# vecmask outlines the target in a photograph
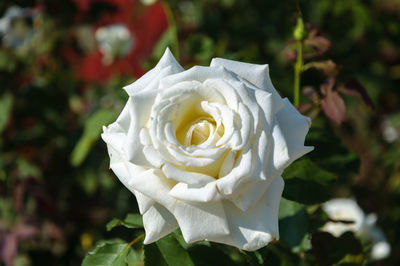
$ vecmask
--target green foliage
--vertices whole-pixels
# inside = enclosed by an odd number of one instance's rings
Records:
[[[158,265],[161,266],[168,266],[167,262],[166,262],[161,253],[156,243],[151,243],[153,244],[146,245],[144,248],[144,262],[146,266],[154,266]]]
[[[71,155],[70,159],[73,166],[79,166],[84,160],[88,154],[94,143],[100,138],[100,134],[102,131],[102,126],[107,125],[113,121],[114,121],[116,117],[116,113],[114,111],[106,109],[101,109],[93,114],[86,120],[84,128],[83,134],[76,145]]]
[[[331,198],[331,189],[336,180],[334,175],[320,168],[310,160],[305,158],[292,163],[289,167],[285,169],[283,176],[285,181],[285,186],[283,194],[285,198],[306,204],[314,204],[324,202]]]
[[[312,248],[317,260],[320,265],[332,265],[340,262],[347,263],[353,263],[353,265],[360,265],[363,260],[363,251],[362,246],[359,240],[355,237],[353,233],[347,232],[343,234],[337,238],[333,236],[326,232],[317,232],[312,235]]]
[[[309,245],[309,218],[305,206],[297,202],[291,201],[285,199],[281,199],[280,207],[279,212],[279,221],[280,239],[290,246],[293,249],[297,251],[307,249]]]
[[[114,218],[109,222],[108,222],[106,226],[107,230],[108,231],[112,230],[114,227],[119,226],[123,226],[129,228],[143,228],[142,216],[140,214],[136,214],[128,213],[124,220],[119,220],[121,219]]]
[[[118,266],[133,265],[134,260],[136,259],[134,255],[128,255],[133,252],[130,245],[122,241],[117,239],[118,240],[103,240],[99,241],[93,249],[89,251],[82,263],[82,266]]]
[[[11,72],[15,70],[16,66],[16,62],[12,56],[6,52],[0,51],[0,70],[3,70],[7,72]]]
[[[197,244],[195,245],[191,245],[188,249],[190,256],[194,262],[196,266],[200,266],[217,265],[222,266],[241,265],[236,259],[236,261],[226,254],[219,249],[214,246],[203,244]]]
[[[6,125],[8,119],[10,115],[10,113],[12,109],[13,99],[11,95],[9,94],[5,94],[0,97],[0,107],[1,105],[0,112],[0,133],[3,131]]]
[[[159,240],[154,244],[146,245],[144,249],[145,251],[145,266],[156,266],[160,265],[177,266],[194,266],[194,264],[188,253],[178,242],[173,235],[169,235]]]

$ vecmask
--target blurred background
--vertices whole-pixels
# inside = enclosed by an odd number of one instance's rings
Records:
[[[294,228],[307,220],[305,232],[292,232],[285,245],[285,231],[279,248],[285,252],[277,253],[271,247],[269,265],[305,265],[342,263],[348,265],[400,265],[400,136],[400,0],[305,0],[299,1],[189,0],[68,0],[62,1],[2,0],[0,5],[0,261],[4,265],[79,265],[85,255],[99,239],[119,237],[129,242],[135,234],[121,227],[108,232],[105,226],[113,217],[122,218],[128,213],[138,213],[136,199],[118,180],[108,168],[109,160],[105,145],[100,139],[101,127],[114,121],[128,98],[122,87],[132,82],[154,66],[168,45],[184,68],[196,65],[208,65],[214,56],[254,63],[269,63],[271,80],[281,95],[293,99],[294,64],[299,55],[296,45],[302,41],[304,65],[301,82],[300,111],[312,117],[313,121],[306,143],[316,147],[306,158],[335,178],[323,200],[340,197],[353,198],[365,214],[374,214],[374,226],[380,227],[380,239],[391,247],[391,252],[378,259],[370,259],[371,244],[356,232],[355,240],[362,248],[353,252],[350,259],[344,254],[329,261],[323,261],[333,244],[328,244],[326,249],[319,249],[327,237],[320,234],[321,224],[329,220],[323,212],[319,201],[308,198],[299,201],[305,206],[302,221],[295,220]],[[296,199],[296,187],[287,182],[284,194],[286,199]],[[290,242],[294,234],[313,240],[306,245]],[[292,37],[296,24],[302,31],[300,38]],[[302,15],[305,27],[300,27],[297,20]],[[286,230],[283,221],[280,230]]]

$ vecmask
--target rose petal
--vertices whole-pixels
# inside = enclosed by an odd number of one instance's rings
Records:
[[[156,203],[148,210],[143,214],[143,224],[145,229],[146,235],[143,244],[149,244],[154,242],[166,235],[172,232],[178,228],[178,225],[173,215],[165,208],[161,204]]]
[[[157,168],[161,168],[164,163],[165,163],[164,159],[160,156],[159,152],[155,150],[152,146],[144,146],[142,151],[146,160],[150,163],[152,167]]]
[[[150,116],[151,107],[157,94],[154,90],[149,92],[137,93],[134,97],[130,97],[128,101],[130,101],[130,106],[129,110],[131,121],[127,135],[125,139],[125,143],[123,147],[125,154],[127,159],[136,164],[139,165],[150,167],[151,165],[146,158],[143,152],[143,146],[140,141],[140,133],[141,129],[147,122]]]
[[[223,67],[211,67],[195,66],[185,71],[171,75],[164,78],[160,81],[160,89],[165,89],[170,88],[179,83],[185,81],[196,81],[202,83],[209,79],[225,79],[227,80],[232,79],[236,79],[232,72],[228,71]]]
[[[185,241],[189,243],[204,239],[209,236],[219,236],[226,235],[230,233],[224,210],[221,202],[217,201],[213,201],[205,203],[188,203],[176,199],[168,194],[174,184],[168,181],[164,176],[161,170],[149,169],[141,174],[131,178],[128,187],[139,191],[159,203],[172,213],[177,221],[184,237]],[[134,171],[136,171],[136,167],[131,163],[127,162],[125,166]]]
[[[228,235],[220,237],[210,237],[206,240],[232,245],[245,250],[252,251],[260,248],[266,245],[271,241],[279,237],[278,224],[278,218],[279,205],[284,183],[282,177],[277,177],[269,187],[257,204],[253,206],[244,212],[228,201],[224,201],[225,212],[230,224],[229,226],[231,233]]]
[[[116,163],[120,162],[124,160],[123,156],[124,155],[117,151],[121,151],[124,144],[124,140],[126,136],[124,133],[110,133],[110,129],[107,129],[106,127],[102,127],[104,132],[101,136],[105,143],[106,142],[108,148],[108,152],[110,159],[110,165],[114,163]]]
[[[151,70],[144,75],[133,83],[129,85],[124,87],[124,90],[130,95],[138,92],[144,89],[152,82],[157,81],[162,77],[173,74],[181,72],[184,70],[176,60],[169,49],[167,48],[157,65]],[[163,75],[159,75],[164,68],[169,68]]]
[[[222,164],[218,175],[219,178],[225,177],[226,175],[230,173],[234,165],[237,152],[233,151],[229,151]]]
[[[253,64],[241,62],[220,58],[213,58],[211,62],[210,66],[220,66],[224,67],[230,71],[234,72],[234,73],[243,78],[244,78],[255,85],[259,88],[270,92],[274,89],[271,81],[269,75],[269,68],[268,64],[263,65],[257,64]]]
[[[204,81],[204,86],[209,87],[209,91],[218,91],[224,98],[225,102],[219,104],[223,104],[223,105],[228,107],[232,110],[237,111],[238,109],[238,104],[240,99],[238,94],[237,93],[237,88],[236,88],[226,81],[221,79],[214,78],[210,78]]]
[[[273,128],[272,133],[273,145],[272,143],[273,154],[271,160],[272,160],[269,164],[269,175],[274,175],[278,172],[282,171],[285,167],[298,158],[307,153],[313,150],[313,147],[304,146],[305,137],[309,129],[311,123],[310,119],[300,114],[286,98],[284,99],[285,105],[278,113],[276,116],[276,122]]]
[[[186,201],[199,202],[207,202],[220,199],[217,188],[215,182],[211,182],[201,187],[191,187],[187,184],[183,183],[179,183],[170,190],[169,195],[177,199]]]
[[[240,194],[235,192],[235,196],[230,199],[235,205],[238,208],[243,211],[247,211],[254,203],[258,202],[270,185],[274,178],[269,178],[268,180],[257,182],[253,182],[249,184],[242,189],[241,188]]]
[[[111,147],[113,146],[107,145],[111,160],[110,167],[121,182],[126,187],[134,194],[138,202],[139,210],[141,214],[145,213],[149,208],[155,204],[155,201],[129,186],[130,179],[135,177],[129,174],[132,173],[137,176],[146,170],[143,168],[138,166],[132,167],[131,172],[129,172],[125,165],[124,160],[113,160],[117,157],[119,153],[115,150]],[[120,155],[119,158],[123,158]]]
[[[167,178],[179,182],[183,182],[183,183],[195,186],[201,186],[207,184],[207,183],[215,181],[215,179],[211,176],[194,172],[190,172],[178,169],[178,168],[174,166],[169,163],[165,163],[163,167],[162,166],[162,170]]]
[[[248,177],[253,173],[254,169],[252,149],[251,144],[245,148],[245,150],[240,153],[237,159],[237,163],[236,164],[230,173],[223,177],[217,180],[217,185],[218,189],[222,195],[227,195],[225,196],[231,195],[238,186],[243,182],[245,182]]]
[[[263,91],[258,90],[256,91],[255,92],[255,97],[257,102],[259,106],[263,112],[263,115],[260,116],[260,119],[265,120],[267,124],[264,124],[264,128],[269,131],[272,127],[275,119],[276,114],[283,108],[284,104],[283,100],[279,97],[281,96],[271,93],[267,93]]]
[[[139,212],[142,214],[143,214],[149,210],[155,203],[155,201],[148,197],[136,190],[135,189],[134,194],[137,200],[139,208]]]

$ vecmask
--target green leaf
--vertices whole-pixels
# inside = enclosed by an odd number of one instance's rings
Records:
[[[127,265],[126,260],[127,262],[127,257],[131,249],[130,245],[121,240],[117,239],[115,240],[105,240],[99,241],[96,245],[92,250],[88,252],[82,263],[82,266],[123,266]]]
[[[112,230],[114,227],[119,226],[124,226],[128,228],[143,228],[142,216],[139,214],[127,214],[127,215],[124,220],[121,220],[117,218],[113,218],[110,222],[108,222],[106,226],[107,230],[108,231]]]
[[[112,220],[107,223],[106,227],[107,231],[111,231],[114,227],[121,226],[123,222],[119,219],[117,218],[113,218]]]
[[[215,52],[215,46],[214,42],[210,37],[200,34],[191,34],[188,38],[185,44],[188,47],[186,48],[195,59],[199,61],[199,63],[205,64],[210,61],[213,56]]]
[[[286,169],[283,175],[285,182],[285,188],[283,194],[284,198],[306,204],[315,204],[323,202],[331,198],[331,186],[335,183],[336,179],[334,175],[320,168],[307,158],[295,162]]]
[[[6,52],[2,51],[0,51],[0,70],[2,70],[8,72],[13,72],[17,66],[17,60],[10,54]]]
[[[127,215],[124,220],[125,227],[126,226],[132,228],[143,228],[143,224],[142,217],[140,214],[130,214],[132,213],[128,214]]]
[[[143,265],[143,258],[144,254],[143,253],[143,249],[138,250],[130,249],[130,250],[127,255],[125,259],[127,265],[132,266],[136,266]]]
[[[220,250],[214,246],[208,246],[204,244],[196,244],[188,246],[188,250],[189,254],[196,266],[207,266],[212,265],[225,266],[238,265],[230,257]]]
[[[23,179],[32,178],[40,179],[42,174],[42,173],[39,167],[21,156],[16,160],[16,164],[18,168],[18,175],[19,179]]]
[[[86,120],[84,127],[84,131],[82,136],[79,140],[71,154],[70,161],[73,166],[79,166],[84,160],[87,156],[90,150],[93,145],[100,137],[102,130],[102,126],[110,123],[115,120],[116,114],[113,110],[105,109],[101,109],[96,112]]]
[[[157,246],[157,244],[155,243],[151,243],[153,244],[144,245],[144,265],[147,266],[168,266],[167,262],[166,262]]]
[[[155,244],[145,245],[145,266],[157,266],[161,265],[176,266],[194,266],[193,262],[187,251],[183,248],[172,234],[171,234],[157,241]]]
[[[156,243],[160,251],[168,265],[173,266],[189,266],[194,265],[194,264],[190,257],[188,253],[179,243],[174,237],[172,234],[160,239]]]
[[[299,257],[291,251],[291,249],[281,241],[277,241],[269,244],[265,247],[259,250],[264,259],[265,265],[271,265],[292,266],[298,266],[299,264]]]
[[[0,107],[1,105],[0,112],[0,133],[3,131],[6,125],[12,109],[13,99],[11,95],[9,94],[4,94],[0,99]]]
[[[279,222],[280,240],[283,241],[291,247],[295,251],[301,251],[305,250],[309,248],[309,239],[308,235],[309,227],[309,219],[306,210],[305,206],[296,202],[287,200],[282,198],[280,203],[279,214]]]
[[[360,161],[357,154],[344,145],[342,140],[335,135],[334,131],[330,128],[326,119],[322,119],[322,115],[321,117],[314,119],[312,126],[306,138],[306,143],[317,148],[306,156],[312,160],[312,161],[320,167],[334,174],[339,177],[338,183],[342,183],[347,184],[348,180],[357,173],[358,173],[360,165]]]

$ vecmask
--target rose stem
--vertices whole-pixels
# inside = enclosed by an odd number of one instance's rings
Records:
[[[297,40],[296,44],[297,52],[296,62],[294,66],[294,107],[298,107],[300,103],[300,90],[301,74],[303,66],[303,46],[304,30],[304,26],[303,21],[301,17],[299,17],[293,34],[295,39]]]
[[[133,246],[135,244],[144,237],[144,234],[142,234],[140,235],[131,241],[128,245],[129,246]]]
[[[179,54],[179,45],[177,27],[176,22],[174,16],[174,15],[169,4],[165,2],[163,2],[163,5],[165,9],[168,21],[169,27],[169,29],[168,29],[171,40],[171,49],[174,55],[179,62],[180,57]]]

